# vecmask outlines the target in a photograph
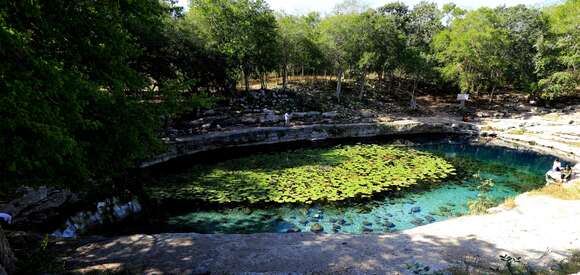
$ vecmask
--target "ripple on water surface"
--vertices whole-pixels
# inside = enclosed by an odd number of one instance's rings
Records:
[[[398,197],[389,197],[341,205],[319,204],[300,206],[294,205],[263,209],[255,209],[243,207],[216,211],[199,211],[170,218],[167,223],[177,231],[208,233],[246,233],[269,232],[310,232],[315,224],[321,225],[324,233],[347,233],[352,234],[389,232],[403,230],[465,214],[469,211],[467,203],[476,198],[479,193],[477,187],[479,181],[472,177],[462,181],[441,183],[438,187],[421,191],[409,191]],[[467,165],[466,170],[479,174],[480,178],[491,179],[496,183],[487,195],[498,202],[542,185],[544,171],[549,169],[553,158],[532,153],[493,147],[460,144],[421,145],[415,148],[443,155],[457,165]]]

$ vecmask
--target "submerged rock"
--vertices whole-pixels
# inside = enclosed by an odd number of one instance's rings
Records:
[[[372,223],[371,223],[367,221],[363,221],[362,224],[365,226],[372,226]]]
[[[292,227],[286,230],[286,233],[296,233],[301,232],[301,229],[295,226],[293,227]]]
[[[436,221],[435,218],[434,218],[431,216],[425,216],[425,220],[429,223],[431,223]]]
[[[390,229],[395,227],[397,226],[393,223],[389,221],[387,221],[384,223],[385,227],[386,227]]]
[[[424,220],[420,218],[417,218],[413,220],[412,219],[411,223],[417,226],[423,225],[424,221]]]
[[[421,208],[417,206],[412,208],[411,207],[410,213],[417,213],[421,212]]]
[[[367,227],[363,227],[362,230],[363,233],[368,233],[373,232],[373,229]]]
[[[322,233],[324,230],[323,226],[318,223],[313,224],[310,228],[310,231],[314,233]]]

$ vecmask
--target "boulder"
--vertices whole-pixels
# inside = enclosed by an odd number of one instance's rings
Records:
[[[7,204],[0,206],[0,212],[5,212],[11,214],[13,218],[12,222],[14,227],[25,229],[46,229],[46,226],[64,219],[73,205],[78,202],[77,196],[68,190],[59,189],[42,186],[37,189],[29,188],[22,188],[18,191],[23,195],[19,198],[15,199]]]
[[[0,228],[0,274],[12,274],[15,270],[15,265],[16,259],[12,251],[3,231],[1,227]]]
[[[390,229],[395,227],[397,226],[393,223],[389,221],[387,221],[384,223],[385,227],[386,227]]]
[[[330,111],[332,112],[326,112],[322,113],[322,117],[326,119],[333,119],[337,117],[338,115],[339,114],[335,111]]]
[[[412,208],[411,207],[410,213],[417,213],[421,212],[421,208],[417,206]]]
[[[412,219],[411,224],[417,225],[415,226],[420,226],[424,224],[424,220],[420,218],[418,218],[413,220]]]
[[[374,231],[372,229],[367,227],[363,227],[362,230],[363,233],[370,233]]]
[[[300,228],[293,226],[295,227],[292,227],[286,230],[286,233],[297,233],[301,232]]]
[[[373,112],[370,110],[366,109],[362,109],[360,112],[360,115],[364,118],[371,118],[375,116]]]
[[[322,233],[324,230],[323,226],[318,223],[313,224],[310,228],[310,231],[314,233]]]

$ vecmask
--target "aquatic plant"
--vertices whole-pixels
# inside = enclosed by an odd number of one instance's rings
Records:
[[[487,213],[487,209],[488,209],[497,205],[497,202],[492,199],[488,194],[493,188],[495,184],[492,179],[482,179],[480,183],[477,188],[479,191],[477,198],[468,202],[468,206],[470,214],[474,214],[474,215]]]
[[[168,199],[199,200],[220,203],[230,203],[234,202],[247,203],[274,202],[279,203],[310,203],[318,201],[339,201],[351,198],[367,198],[381,192],[399,190],[420,184],[429,184],[438,183],[455,173],[454,167],[444,159],[425,152],[407,148],[398,148],[390,146],[370,145],[356,145],[330,148],[306,149],[270,154],[260,154],[248,157],[226,161],[213,166],[199,165],[193,167],[186,173],[169,178],[163,184],[147,187],[151,196],[160,199]]]

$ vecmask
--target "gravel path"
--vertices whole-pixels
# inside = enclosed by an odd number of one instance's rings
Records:
[[[559,260],[570,255],[570,249],[580,249],[580,201],[564,201],[542,196],[521,195],[516,200],[517,208],[483,216],[466,216],[415,228],[397,233],[357,235],[318,235],[309,233],[229,235],[176,234],[138,235],[117,238],[80,247],[68,258],[70,265],[80,271],[127,268],[139,270],[147,274],[176,274],[256,272],[278,272],[352,274],[378,273],[385,274],[411,273],[410,264],[422,267],[428,266],[431,271],[456,266],[479,259],[484,263],[498,262],[498,256],[504,253],[521,256],[532,265],[546,266],[554,260]]]

